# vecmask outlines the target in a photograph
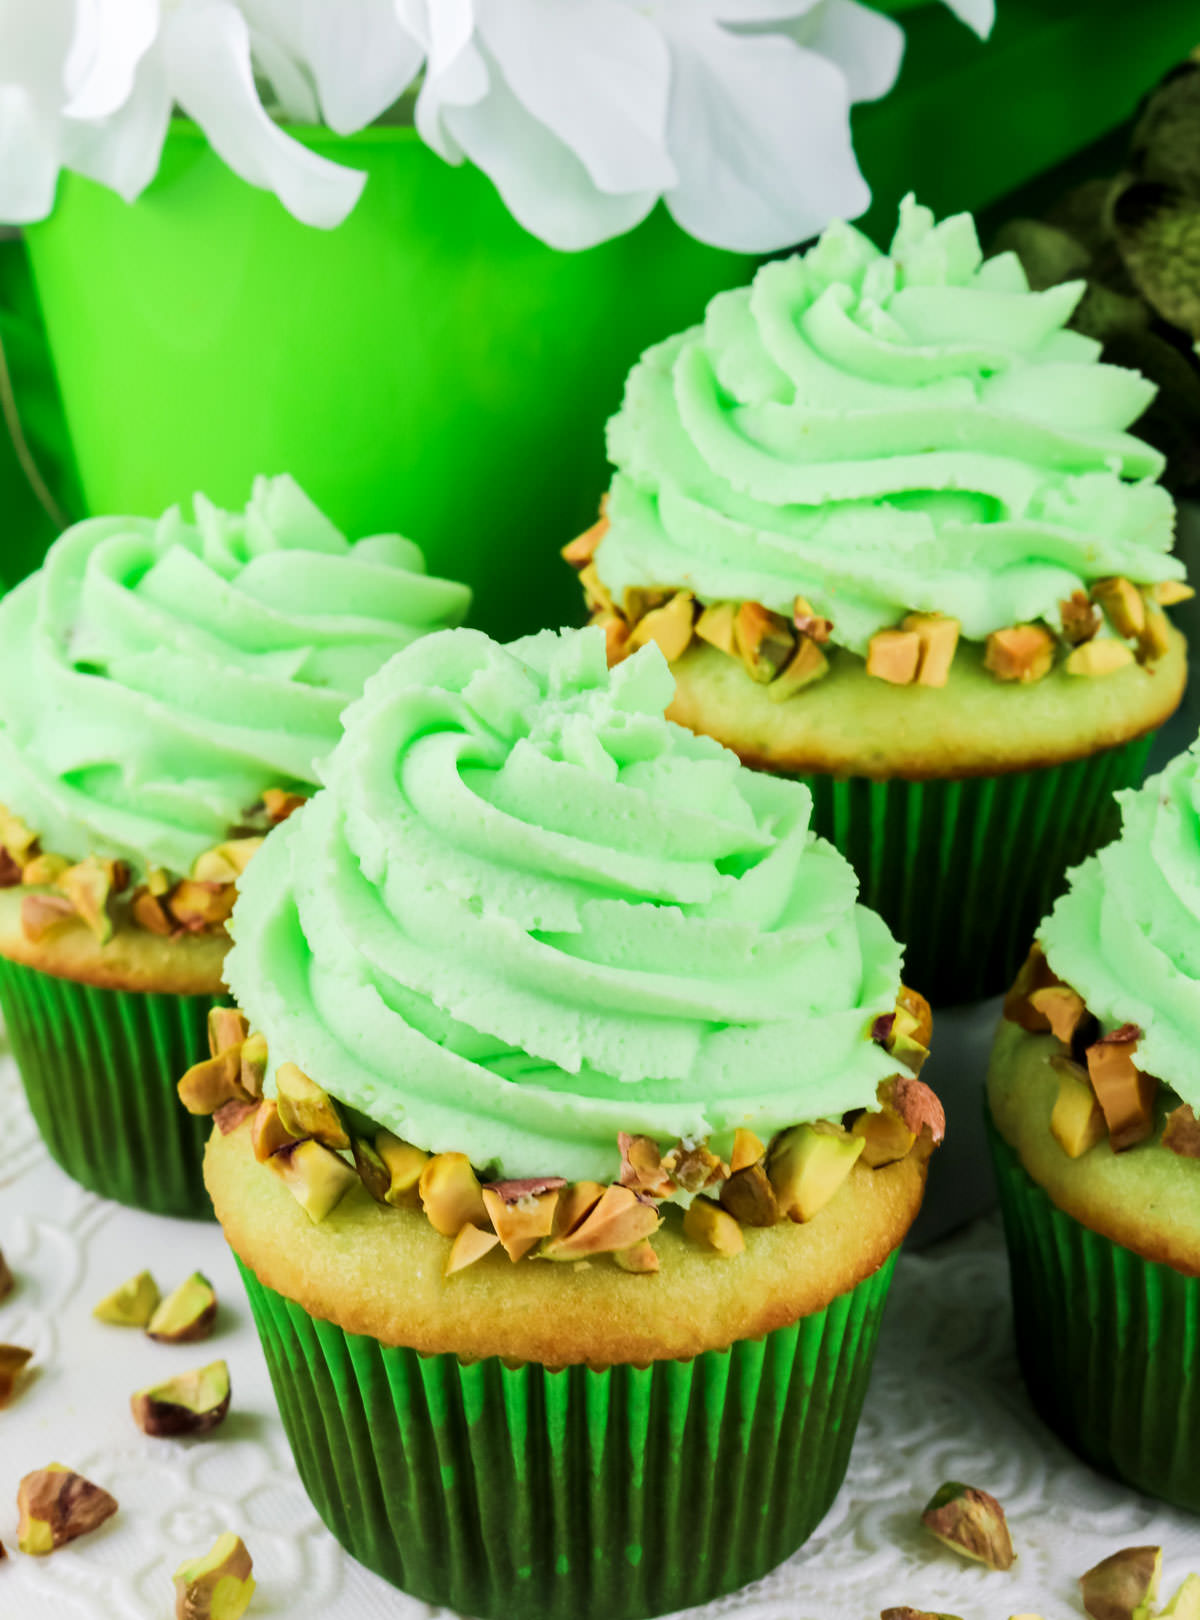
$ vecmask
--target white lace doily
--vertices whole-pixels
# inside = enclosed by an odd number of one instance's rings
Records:
[[[0,1620],[161,1620],[173,1612],[171,1573],[184,1558],[205,1552],[222,1529],[236,1529],[252,1551],[259,1588],[249,1614],[256,1620],[433,1620],[429,1607],[401,1595],[351,1561],[322,1527],[298,1482],[273,1402],[264,1363],[231,1258],[217,1228],[140,1215],[83,1193],[50,1163],[30,1122],[11,1059],[0,1058],[0,1244],[18,1278],[17,1290],[0,1306],[0,1340],[32,1347],[37,1358],[13,1405],[0,1414],[0,1537],[11,1554],[0,1566]],[[935,1251],[902,1259],[888,1310],[873,1381],[845,1485],[830,1515],[804,1550],[762,1583],[693,1616],[736,1615],[741,1620],[873,1620],[884,1607],[903,1604],[984,1620],[1031,1612],[1056,1620],[1081,1615],[1075,1582],[1080,1572],[1119,1546],[1159,1541],[1166,1549],[1168,1594],[1189,1569],[1200,1570],[1200,1522],[1127,1492],[1076,1462],[1036,1421],[1020,1385],[1011,1345],[1006,1276],[998,1228],[985,1220]],[[91,1320],[91,1306],[117,1283],[147,1267],[165,1289],[198,1268],[213,1279],[222,1303],[217,1334],[201,1346],[169,1347]],[[16,1553],[16,1487],[22,1474],[61,1461],[113,1492],[121,1512],[98,1532],[42,1560]],[[190,1442],[150,1440],[134,1427],[127,1404],[132,1390],[219,1356],[231,1365],[234,1404],[228,1421],[211,1438]],[[925,1536],[917,1514],[938,1484],[954,1477],[997,1494],[1007,1509],[1019,1561],[1007,1575],[962,1562]]]

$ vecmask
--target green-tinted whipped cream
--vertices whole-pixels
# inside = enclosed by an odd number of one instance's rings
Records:
[[[877,1084],[896,1064],[869,1036],[873,1018],[895,1006],[901,952],[878,916],[856,904],[857,881],[845,858],[810,832],[811,797],[806,786],[743,768],[732,753],[663,719],[674,682],[657,647],[648,647],[609,673],[601,631],[545,632],[503,648],[473,630],[437,634],[410,648],[369,681],[324,772],[325,788],[266,841],[241,884],[226,979],[276,1061],[292,1060],[341,1100],[426,1150],[460,1151],[508,1176],[551,1174],[608,1180],[618,1172],[617,1132],[645,1133],[660,1141],[724,1136],[743,1125],[765,1137],[787,1125],[874,1104]]]
[[[981,641],[993,630],[1040,618],[1059,628],[1059,602],[1102,576],[1123,575],[1143,584],[1184,576],[1172,556],[1173,508],[1166,490],[1152,482],[1164,465],[1159,452],[1124,431],[1148,406],[1155,388],[1134,371],[1099,363],[1100,344],[1065,327],[1085,288],[1081,280],[1033,293],[1015,254],[983,260],[972,219],[963,213],[939,224],[909,197],[888,255],[848,224],[834,223],[808,253],[762,267],[750,287],[720,294],[709,305],[704,323],[647,351],[630,376],[622,408],[609,427],[609,454],[617,470],[607,506],[610,526],[595,556],[600,578],[618,599],[629,584],[690,587],[701,600],[753,600],[790,616],[797,594],[834,622],[833,640],[863,654],[871,636],[912,611],[937,611],[960,619],[964,636]]]
[[[1038,933],[1053,970],[1082,996],[1089,1010],[1108,1028],[1131,1021],[1144,1030],[1133,1058],[1138,1067],[1168,1083],[1192,1108],[1200,1108],[1200,739],[1139,790],[1118,793],[1124,827],[1120,837],[1070,873],[1070,886]]]
[[[287,477],[257,480],[245,514],[229,514],[196,496],[194,524],[174,509],[158,520],[107,516],[76,524],[54,543],[42,567],[0,602],[0,800],[38,831],[45,848],[73,858],[95,853],[184,873],[202,850],[222,841],[269,786],[315,787],[315,762],[329,753],[340,734],[340,714],[374,671],[418,636],[460,622],[470,605],[467,587],[427,576],[419,548],[394,534],[349,542]]]

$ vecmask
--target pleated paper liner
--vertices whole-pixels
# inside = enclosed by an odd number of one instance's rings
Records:
[[[953,1005],[999,993],[1009,986],[1043,917],[1064,888],[1064,874],[1117,832],[1120,817],[1111,795],[1118,788],[1141,785],[1153,734],[1120,747],[1061,765],[994,776],[922,781],[805,775],[814,797],[813,829],[831,841],[853,864],[860,878],[862,902],[881,913],[905,948],[905,981],[939,1005]]]
[[[288,1437],[305,1487],[325,1524],[355,1558],[418,1599],[485,1620],[636,1620],[708,1601],[762,1576],[797,1550],[825,1515],[842,1481],[862,1405],[895,1255],[879,1271],[821,1311],[765,1336],[685,1361],[556,1370],[489,1359],[464,1366],[453,1354],[426,1356],[345,1332],[260,1283],[246,1265],[242,1270]]]
[[[1017,1351],[1025,1383],[1040,1417],[1088,1463],[1147,1494],[1200,1513],[1200,1279],[1153,1262],[1087,1228],[1060,1210],[1029,1174],[988,1117],[988,1132],[995,1162],[1009,1255]]]
[[[186,1068],[208,1054],[206,1017],[216,998],[100,989],[0,958],[0,999],[8,1034],[34,1118],[53,1159],[81,1185],[108,1198],[152,1213],[213,1219],[211,1204],[203,1183],[201,1160],[212,1121],[188,1115],[175,1088]]]

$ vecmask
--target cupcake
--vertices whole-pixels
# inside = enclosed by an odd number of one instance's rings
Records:
[[[660,652],[648,647],[609,673],[599,630],[536,635],[504,647],[468,630],[429,636],[369,680],[312,801],[270,836],[241,884],[226,975],[245,1020],[182,1085],[221,1108],[205,1164],[215,1209],[241,1265],[298,1468],[320,1515],[353,1555],[423,1601],[478,1616],[623,1620],[703,1602],[762,1574],[798,1547],[831,1504],[846,1465],[897,1248],[920,1204],[930,1141],[942,1135],[941,1106],[915,1074],[929,1036],[928,1006],[900,985],[900,950],[879,918],[858,904],[852,868],[809,830],[808,788],[745,770],[731,752],[664,719],[674,685]],[[264,1043],[269,1056],[265,1101],[245,1071]]]
[[[1088,1462],[1151,1495],[1200,1512],[1200,1394],[1193,1371],[1200,1332],[1200,963],[1200,741],[1137,791],[1121,794],[1122,835],[1070,875],[1070,887],[1038,930],[1038,941],[1005,1004],[988,1077],[990,1128],[1009,1249],[1017,1346],[1028,1391],[1045,1421]]]
[[[1084,283],[1032,292],[1013,253],[983,261],[969,215],[936,222],[909,198],[887,255],[848,224],[834,224],[806,254],[763,266],[751,287],[714,298],[703,324],[649,350],[632,373],[608,442],[616,471],[600,524],[567,548],[615,659],[653,639],[670,659],[677,682],[672,718],[733,748],[747,765],[809,782],[815,823],[855,864],[866,899],[907,943],[909,972],[936,1001],[955,1002],[1002,989],[1068,869],[1103,838],[1112,789],[1140,781],[1152,731],[1178,706],[1185,679],[1185,644],[1163,609],[1190,594],[1172,547],[1173,503],[1156,482],[1163,456],[1126,431],[1154,394],[1139,374],[1098,362],[1099,344],[1066,328]]]
[[[340,712],[387,659],[426,631],[460,622],[470,602],[465,586],[427,577],[416,545],[386,534],[350,543],[287,477],[258,480],[244,514],[227,514],[196,495],[194,523],[173,509],[158,520],[108,516],[79,523],[56,540],[43,566],[0,602],[0,1002],[32,1109],[51,1154],[81,1184],[118,1200],[161,1213],[200,1214],[209,1209],[200,1170],[207,1125],[187,1118],[174,1092],[179,1073],[206,1052],[209,1012],[222,997],[222,967],[237,880],[268,830],[315,789],[317,765],[340,736]]]

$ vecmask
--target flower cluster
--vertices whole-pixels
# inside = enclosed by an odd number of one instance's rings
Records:
[[[749,253],[778,249],[813,235],[834,216],[855,217],[870,199],[850,142],[849,105],[885,94],[898,72],[904,37],[895,22],[856,0],[41,0],[0,0],[0,221],[25,224],[49,213],[61,168],[91,176],[132,201],[154,178],[171,114],[177,109],[198,123],[221,158],[249,183],[272,190],[302,222],[332,228],[354,207],[366,177],[289,137],[279,119],[351,133],[402,107],[412,113],[423,141],[451,164],[469,160],[489,175],[519,223],[557,249],[581,249],[630,229],[662,198],[682,227],[701,240]],[[981,35],[990,28],[994,0],[946,0]]]

